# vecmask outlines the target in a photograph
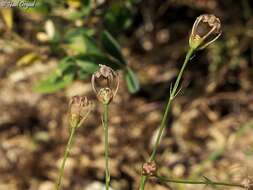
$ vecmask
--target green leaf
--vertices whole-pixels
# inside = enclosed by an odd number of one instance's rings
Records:
[[[92,74],[97,70],[99,66],[95,61],[93,57],[88,57],[87,56],[77,59],[76,60],[77,65],[79,66],[81,70],[86,72],[87,73]]]
[[[55,74],[50,75],[47,79],[43,80],[36,85],[33,89],[35,92],[46,94],[55,92],[66,87],[71,84],[74,78],[74,74],[72,73],[65,75],[61,77],[54,73]]]
[[[62,59],[59,64],[57,69],[56,72],[59,75],[57,76],[62,76],[66,74],[67,73],[75,73],[75,71],[79,68],[76,65],[74,57],[67,57],[63,59]]]
[[[76,54],[91,53],[93,53],[100,54],[101,52],[96,44],[95,40],[89,35],[89,30],[82,29],[78,29],[73,31],[72,31],[65,36],[65,40],[68,46],[68,48],[72,49]]]
[[[81,18],[89,15],[92,9],[92,5],[91,0],[77,0],[71,1],[73,0],[68,0],[68,3],[71,8],[72,8],[70,12],[68,13],[67,14],[67,18],[71,20],[74,20],[81,19]]]
[[[100,63],[101,64],[109,66],[115,70],[117,70],[121,68],[121,64],[116,60],[112,58],[107,57],[107,56],[95,54],[83,54],[85,55],[80,55],[75,57],[75,60],[77,64],[80,68],[88,73],[93,74],[98,68]]]
[[[115,34],[115,35],[124,31],[130,27],[132,25],[133,21],[133,12],[130,7],[127,6],[128,3],[120,4],[122,3],[116,3],[107,10],[105,15],[104,18],[104,22],[105,26],[111,33]]]
[[[131,93],[135,93],[139,90],[140,86],[139,85],[139,81],[137,77],[133,71],[129,68],[128,67],[126,71],[125,69],[124,76],[128,89]]]
[[[77,78],[81,80],[84,80],[88,78],[89,76],[90,78],[90,74],[83,70],[78,70],[77,73]]]
[[[124,56],[122,55],[120,46],[117,41],[113,38],[109,32],[105,31],[103,31],[101,35],[101,39],[102,45],[106,52],[116,59],[122,63],[122,65],[126,65],[127,62],[126,61],[124,58]]]

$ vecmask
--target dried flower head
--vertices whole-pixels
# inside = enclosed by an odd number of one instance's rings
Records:
[[[79,96],[75,96],[73,97],[72,97],[69,103],[69,118],[70,126],[72,127],[76,127],[80,126],[87,117],[90,112],[92,109],[92,102],[88,100],[88,98],[84,96],[84,97]]]
[[[149,162],[147,162],[143,164],[142,171],[142,175],[151,176],[155,176],[157,171],[157,166],[155,162],[153,161]]]
[[[114,70],[109,67],[104,65],[100,65],[100,69],[93,74],[92,77],[91,84],[92,82],[92,87],[97,96],[98,100],[102,102],[103,104],[107,104],[111,102],[113,98],[116,94],[118,89],[119,83],[119,79],[118,75]]]
[[[218,39],[222,32],[221,31],[221,24],[220,19],[215,16],[216,15],[208,14],[203,14],[198,17],[194,23],[189,40],[189,42],[190,48],[195,49],[203,49],[213,42],[217,39]]]

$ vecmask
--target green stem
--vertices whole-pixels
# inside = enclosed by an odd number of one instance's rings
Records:
[[[59,171],[59,175],[56,185],[56,190],[60,190],[61,188],[61,184],[64,171],[65,165],[66,162],[70,152],[74,137],[74,135],[76,127],[71,127],[71,131],[69,137],[67,145],[65,149],[63,160]]]
[[[177,77],[176,81],[170,94],[170,96],[165,109],[161,123],[159,127],[159,129],[158,133],[152,153],[149,159],[149,161],[154,161],[156,157],[158,147],[160,143],[162,136],[163,133],[166,126],[168,116],[172,102],[177,94],[178,90],[178,87],[182,77],[184,71],[186,66],[190,59],[194,51],[194,49],[189,49],[186,56],[183,64]],[[142,175],[141,177],[140,190],[144,190],[145,189],[145,185],[148,178],[147,176]]]
[[[243,188],[244,190],[245,186],[244,185],[235,183],[223,182],[212,181],[208,179],[209,180],[201,181],[185,180],[171,179],[167,179],[163,177],[157,176],[156,177],[157,179],[162,182],[171,183],[189,184],[197,184],[201,185],[202,184],[206,185],[221,186],[225,186],[236,187]]]
[[[104,110],[103,121],[104,135],[104,139],[105,155],[105,173],[106,177],[105,181],[106,185],[106,190],[109,190],[110,184],[110,180],[109,163],[109,141],[108,134],[109,136],[108,131],[108,116],[109,108],[109,104],[104,104]]]

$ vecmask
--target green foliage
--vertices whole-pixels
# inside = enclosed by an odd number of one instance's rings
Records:
[[[136,93],[139,89],[139,82],[137,77],[134,73],[130,68],[127,68],[127,70],[125,70],[124,75],[127,85],[128,88],[131,93]]]
[[[79,10],[73,10],[73,11],[69,13],[68,17],[71,21],[72,20],[80,19],[80,18],[88,16],[90,13],[92,8],[91,4],[91,0],[78,0],[80,1],[76,1],[80,3],[80,7]],[[72,1],[72,0],[68,0],[68,3],[71,7]]]
[[[65,36],[65,40],[64,40],[68,48],[72,50],[74,53],[79,54],[77,53],[81,54],[90,53],[101,54],[101,53],[95,41],[91,36],[91,31],[83,29],[77,29],[70,32]]]
[[[58,65],[57,70],[52,74],[35,86],[34,90],[41,93],[52,93],[64,88],[71,84],[75,79],[82,80],[87,78],[97,70],[100,64],[103,64],[109,66],[115,70],[123,70],[124,77],[126,81],[128,88],[131,93],[136,93],[139,89],[139,84],[137,76],[134,73],[127,65],[127,62],[124,57],[121,51],[120,45],[118,43],[107,31],[103,31],[101,35],[101,44],[103,48],[104,52],[98,47],[96,43],[89,30],[81,29],[76,29],[66,34],[64,38],[64,42],[68,48],[72,51],[73,55],[68,56],[61,61]]]
[[[133,19],[133,13],[131,9],[131,2],[125,1],[128,3],[122,4],[115,4],[111,7],[108,10],[105,15],[105,19],[104,22],[105,26],[111,33],[116,34],[123,31],[127,29],[131,26]]]
[[[69,73],[62,76],[58,76],[55,74],[51,74],[47,79],[43,80],[37,85],[33,88],[34,90],[35,91],[41,93],[52,93],[57,91],[71,84],[74,78],[74,74],[70,73]]]
[[[125,60],[123,55],[122,55],[120,47],[116,40],[111,36],[109,32],[105,31],[103,31],[101,37],[101,39],[102,45],[105,50],[108,54],[113,56],[114,58],[119,60],[119,61],[125,65],[126,65],[126,60]]]
[[[113,36],[117,35],[123,32],[131,26],[133,19],[135,10],[134,5],[140,1],[138,0],[113,1],[108,4],[108,8],[103,9],[101,5],[90,0],[67,0],[63,1],[57,0],[53,1],[47,0],[38,0],[35,11],[50,19],[53,23],[51,27],[55,32],[54,38],[49,40],[50,49],[52,53],[63,57],[63,60],[58,64],[57,69],[33,88],[38,92],[45,93],[51,93],[64,88],[69,85],[75,80],[85,80],[98,69],[100,63],[109,66],[115,70],[122,70],[123,72],[126,83],[130,92],[133,93],[137,92],[139,88],[139,84],[138,79],[134,72],[130,69],[125,58],[122,53],[121,48],[117,41]],[[59,17],[59,11],[62,11],[60,15],[63,19],[64,27],[54,25],[54,20],[52,16]],[[93,13],[97,14],[102,18],[99,27],[93,27],[93,18],[96,18]],[[82,25],[87,24],[87,28],[73,26],[73,24],[82,22]],[[101,47],[98,46],[94,36],[99,36],[100,33],[100,39],[99,43]],[[104,26],[110,33],[102,30]],[[69,30],[70,26],[74,29]]]

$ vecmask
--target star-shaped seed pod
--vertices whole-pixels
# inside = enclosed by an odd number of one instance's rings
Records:
[[[92,87],[97,96],[98,100],[104,104],[109,104],[112,100],[113,98],[116,94],[118,90],[119,84],[119,79],[118,75],[114,70],[109,67],[105,65],[100,65],[100,66],[99,70],[94,73],[91,80]]]
[[[210,14],[203,14],[198,17],[194,23],[189,40],[189,44],[190,48],[195,50],[202,49],[203,49],[209,45],[213,42],[218,39],[222,32],[221,29],[221,23],[219,18],[214,15]]]
[[[73,127],[79,127],[87,117],[92,109],[93,105],[92,107],[93,104],[87,97],[83,96],[76,96],[72,97],[69,103],[69,118],[70,126]]]

